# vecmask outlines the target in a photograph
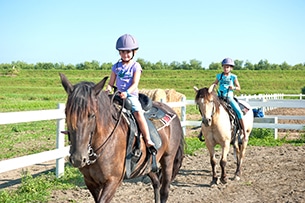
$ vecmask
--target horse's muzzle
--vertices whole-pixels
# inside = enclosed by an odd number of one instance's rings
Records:
[[[209,118],[203,117],[202,120],[202,122],[206,127],[211,126],[212,120],[213,119]]]
[[[74,154],[71,154],[69,158],[69,160],[73,167],[80,168],[84,167],[85,165],[86,167],[87,162],[89,159],[89,157],[87,156],[78,155]]]

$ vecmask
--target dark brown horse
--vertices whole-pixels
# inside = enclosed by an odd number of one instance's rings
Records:
[[[121,118],[120,110],[114,105],[106,92],[102,90],[108,77],[106,77],[97,84],[90,82],[83,82],[73,85],[69,82],[65,75],[60,74],[62,84],[68,95],[68,99],[66,105],[66,114],[67,132],[70,138],[70,161],[73,166],[79,168],[84,177],[85,183],[94,198],[95,202],[110,202],[119,186],[122,182],[125,176],[126,169],[125,165],[127,144],[129,128],[128,122],[123,118]],[[168,125],[158,131],[161,138],[162,144],[156,155],[156,160],[160,165],[158,173],[150,170],[143,170],[147,164],[147,156],[148,152],[142,138],[141,141],[141,148],[142,154],[136,169],[136,176],[148,175],[151,179],[154,190],[154,194],[155,202],[166,202],[168,198],[170,184],[177,174],[181,166],[184,154],[184,143],[183,134],[179,118],[176,116]],[[174,112],[168,105],[158,102],[152,104],[163,110],[174,114]]]

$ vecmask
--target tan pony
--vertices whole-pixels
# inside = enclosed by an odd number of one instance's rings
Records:
[[[234,178],[235,179],[239,180],[241,175],[241,167],[243,160],[245,156],[245,152],[248,141],[242,141],[243,139],[239,138],[233,131],[233,127],[230,120],[229,115],[227,111],[224,107],[216,92],[213,90],[214,84],[208,88],[197,89],[199,88],[195,87],[196,94],[195,101],[199,108],[202,118],[202,124],[201,129],[205,139],[205,143],[209,151],[210,155],[210,161],[212,168],[212,180],[211,185],[218,184],[218,179],[216,171],[216,164],[215,151],[214,147],[218,144],[222,147],[221,161],[220,159],[221,174],[220,181],[223,183],[227,183],[227,176],[225,168],[227,161],[227,157],[230,148],[230,144],[232,144],[234,148],[234,153],[236,158],[237,166]],[[246,132],[249,136],[253,126],[253,113],[251,107],[248,106],[249,110],[244,116]]]

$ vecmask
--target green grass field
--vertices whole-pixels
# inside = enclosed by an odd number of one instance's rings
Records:
[[[45,71],[39,70],[21,70],[17,76],[12,76],[0,75],[0,102],[1,100],[0,112],[19,111],[25,110],[48,109],[52,109],[56,108],[58,103],[64,103],[66,100],[66,94],[61,84],[58,70]],[[305,85],[304,79],[305,75],[305,71],[246,71],[234,71],[238,76],[242,88],[241,92],[237,92],[237,95],[244,94],[271,94],[276,93],[295,94],[299,94]],[[194,93],[193,86],[202,87],[210,85],[214,80],[218,71],[204,70],[199,71],[191,70],[160,70],[156,71],[150,70],[144,70],[139,87],[141,89],[153,89],[157,88],[166,89],[173,89],[186,95],[187,99],[194,99]],[[72,83],[75,83],[86,80],[98,83],[103,77],[110,75],[109,71],[94,71],[74,70],[72,71],[61,71],[69,78]]]

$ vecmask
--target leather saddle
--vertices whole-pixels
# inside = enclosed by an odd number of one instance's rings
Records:
[[[130,100],[128,98],[124,100],[117,95],[115,95],[114,100],[118,105],[123,106],[124,104],[124,109],[126,109],[124,112],[125,117],[128,121],[129,125],[128,141],[127,146],[126,167],[126,171],[125,178],[131,178],[139,174],[140,172],[135,171],[138,164],[138,160],[140,159],[142,154],[141,150],[140,141],[140,131],[137,123],[131,111],[132,107]],[[159,134],[155,126],[152,121],[154,119],[159,119],[164,118],[165,114],[162,110],[155,106],[154,106],[152,101],[149,97],[145,95],[140,93],[139,96],[139,100],[144,111],[144,115],[149,128],[150,134],[152,140],[155,144],[155,146],[147,149],[149,153],[147,153],[146,161],[149,161],[151,157],[152,160],[141,173],[146,173],[150,171],[157,172],[158,168],[156,161],[156,154],[158,149],[162,146],[162,142]]]
[[[236,113],[233,109],[228,100],[226,97],[219,97],[222,105],[223,105],[227,112],[228,112],[232,127],[232,135],[231,144],[232,142],[233,144],[237,137],[238,138],[238,142],[241,143],[242,143],[241,135],[242,133],[242,127],[240,123]],[[235,96],[234,99],[238,104],[244,115],[249,111],[249,110],[250,109],[240,102],[238,100]],[[239,135],[236,137],[237,133]]]

